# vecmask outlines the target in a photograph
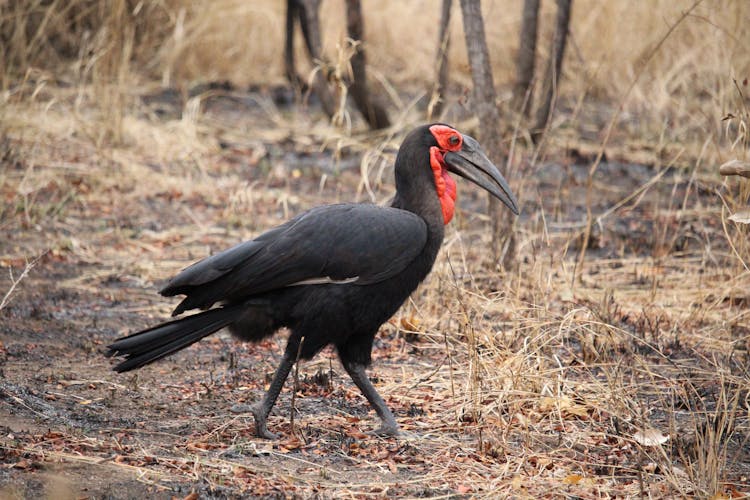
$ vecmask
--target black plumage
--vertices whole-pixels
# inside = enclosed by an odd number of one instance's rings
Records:
[[[396,194],[389,207],[361,204],[341,204],[316,207],[251,240],[195,263],[170,280],[160,293],[165,296],[186,295],[172,315],[196,308],[209,310],[162,324],[118,340],[109,347],[108,355],[125,355],[125,359],[114,370],[130,371],[169,355],[226,326],[239,339],[256,342],[286,326],[291,332],[281,363],[262,402],[252,408],[258,436],[272,438],[265,422],[298,354],[308,360],[327,345],[334,345],[343,365],[383,421],[379,433],[396,435],[398,428],[395,419],[366,376],[365,369],[370,363],[373,340],[380,326],[391,317],[431,270],[444,236],[444,225],[452,218],[455,184],[447,172],[454,172],[488,190],[518,214],[517,202],[502,176],[482,152],[475,140],[443,124],[418,127],[406,137],[399,151],[395,166]]]

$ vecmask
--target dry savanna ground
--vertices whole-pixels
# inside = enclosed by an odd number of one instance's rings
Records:
[[[255,439],[252,419],[237,409],[260,398],[283,350],[284,334],[257,345],[242,345],[221,333],[133,374],[116,375],[102,352],[112,339],[166,319],[174,304],[155,293],[161,283],[188,263],[255,235],[312,206],[339,201],[384,202],[393,194],[392,163],[402,136],[425,118],[437,38],[438,1],[364,3],[368,59],[373,88],[384,98],[395,125],[386,131],[370,133],[351,107],[331,126],[313,97],[296,96],[283,80],[283,1],[60,1],[0,2],[2,81],[0,133],[0,498],[464,497],[469,498],[740,498],[750,493],[750,246],[745,225],[750,180],[719,177],[718,165],[730,160],[748,161],[750,4],[743,1],[574,1],[571,34],[555,114],[543,142],[531,145],[525,127],[508,106],[522,2],[483,1],[503,124],[504,157],[494,159],[509,176],[523,208],[513,225],[515,252],[504,268],[491,257],[484,193],[459,180],[459,207],[431,276],[378,334],[370,376],[408,435],[397,440],[371,437],[377,418],[328,349],[289,380],[268,423],[280,441]],[[458,5],[452,21],[451,76],[443,119],[470,134],[476,133]],[[347,65],[341,2],[323,2],[324,53],[341,68]],[[545,61],[555,4],[543,1],[539,64]],[[301,71],[312,72],[300,47]]]

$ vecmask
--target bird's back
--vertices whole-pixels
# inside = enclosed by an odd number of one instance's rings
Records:
[[[187,296],[175,311],[175,315],[192,308],[208,308],[217,302],[245,300],[259,295],[293,286],[307,286],[329,283],[352,284],[358,287],[367,286],[398,277],[415,261],[423,262],[419,258],[429,244],[428,229],[424,220],[413,213],[395,208],[363,204],[339,204],[320,207],[308,211],[254,239],[207,258],[187,268],[172,279],[161,293],[167,296],[183,294]]]

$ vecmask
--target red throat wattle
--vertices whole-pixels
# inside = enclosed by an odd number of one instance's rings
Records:
[[[430,147],[430,164],[433,172],[437,194],[441,205],[444,222],[447,225],[453,218],[455,207],[455,201],[457,196],[456,183],[449,175],[443,160],[443,154],[438,147]]]

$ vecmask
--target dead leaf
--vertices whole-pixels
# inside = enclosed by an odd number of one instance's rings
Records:
[[[655,429],[650,428],[643,431],[639,431],[634,434],[633,438],[635,441],[643,446],[655,446],[660,445],[666,442],[669,438],[669,436],[663,434],[659,431]]]
[[[419,332],[420,322],[418,318],[412,316],[410,317],[401,317],[400,322],[400,326],[403,330],[411,332]]]
[[[21,459],[20,461],[12,465],[13,468],[28,470],[33,469],[33,464],[30,460],[26,459]]]
[[[566,484],[575,485],[579,483],[583,478],[583,476],[579,474],[572,474],[567,476],[563,479],[563,483]]]
[[[345,431],[346,435],[355,439],[366,439],[370,436],[354,429],[350,429]]]
[[[643,471],[650,474],[655,474],[658,469],[658,465],[654,462],[650,462],[645,464],[642,466]]]
[[[525,489],[527,484],[526,480],[528,479],[523,476],[518,476],[518,475],[513,477],[511,481],[511,485],[513,489]]]
[[[587,407],[583,405],[577,404],[573,404],[570,408],[565,408],[565,412],[569,414],[577,416],[583,418],[588,417],[589,411]]]
[[[744,224],[750,224],[750,210],[744,210],[731,215],[728,219],[734,222]]]
[[[743,161],[736,159],[727,162],[723,164],[719,167],[719,173],[724,176],[735,175],[750,178],[750,162]]]
[[[530,457],[530,461],[537,469],[541,470],[545,469],[549,470],[553,468],[554,463],[551,458],[545,457],[533,456],[535,457]]]
[[[580,417],[588,417],[588,408],[584,405],[579,404],[569,397],[564,395],[557,397],[542,397],[539,402],[539,411],[543,413],[549,413],[555,410]]]
[[[295,450],[300,449],[304,443],[295,437],[291,437],[283,442],[278,443],[278,452],[284,454],[288,453]]]
[[[456,489],[459,494],[466,494],[472,492],[472,487],[469,485],[462,484],[458,485]]]
[[[546,396],[541,398],[540,399],[538,405],[540,412],[547,413],[552,411],[556,409],[560,403],[560,398]]]
[[[215,443],[211,443],[203,441],[197,442],[191,442],[186,445],[187,449],[195,450],[199,450],[206,451],[215,449],[220,447],[222,445]]]
[[[518,412],[514,415],[514,419],[521,427],[526,427],[530,425],[530,420],[527,416],[520,412]]]

